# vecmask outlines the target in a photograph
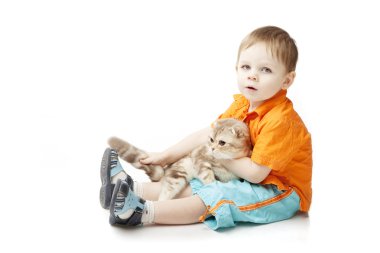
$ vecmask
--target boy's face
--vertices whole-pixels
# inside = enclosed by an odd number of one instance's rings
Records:
[[[240,91],[250,102],[250,109],[254,109],[266,100],[272,97],[282,89],[287,89],[292,83],[295,76],[295,72],[286,73],[285,66],[274,58],[265,43],[260,42],[255,44],[241,52],[237,67],[237,72],[238,86]]]

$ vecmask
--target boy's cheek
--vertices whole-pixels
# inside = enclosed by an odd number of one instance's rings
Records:
[[[238,75],[237,78],[238,83],[240,84],[244,83],[244,77]]]

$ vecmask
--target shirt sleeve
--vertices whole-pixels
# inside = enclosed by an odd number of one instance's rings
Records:
[[[300,129],[298,125],[291,121],[281,120],[273,121],[267,122],[261,127],[260,132],[256,139],[252,153],[251,160],[261,165],[266,166],[275,171],[281,172],[294,157],[296,152],[300,148],[302,140]]]

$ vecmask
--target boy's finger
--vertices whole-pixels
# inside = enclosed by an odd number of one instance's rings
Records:
[[[144,159],[140,159],[139,162],[143,164],[150,164],[151,163],[151,159],[147,158],[142,158]]]

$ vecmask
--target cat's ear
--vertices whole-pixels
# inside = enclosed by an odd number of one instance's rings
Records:
[[[224,124],[225,121],[226,123],[226,119],[219,119],[215,120],[212,124],[212,128],[217,128]]]
[[[236,126],[231,128],[230,129],[230,130],[235,137],[239,138],[244,137],[245,133],[245,131],[242,127]]]
[[[235,126],[236,127],[231,127],[230,130],[233,135],[237,138],[242,138],[240,137],[244,136],[244,132],[243,129],[240,128]]]

